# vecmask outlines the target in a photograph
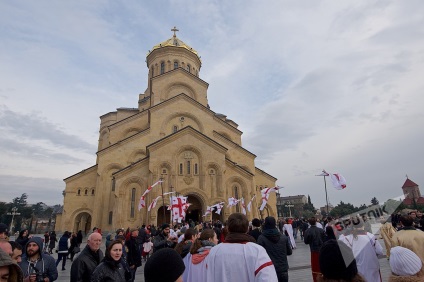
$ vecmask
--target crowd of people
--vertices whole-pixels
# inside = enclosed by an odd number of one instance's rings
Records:
[[[61,269],[65,270],[67,258],[71,260],[70,281],[107,281],[134,282],[137,270],[145,261],[144,272],[144,281],[268,281],[289,281],[289,265],[287,257],[297,251],[296,239],[298,245],[302,241],[310,247],[311,281],[329,281],[382,282],[379,259],[383,256],[383,247],[371,230],[371,225],[366,216],[341,219],[327,218],[320,221],[313,217],[308,219],[283,219],[276,221],[275,217],[267,217],[262,220],[255,218],[250,222],[244,214],[232,213],[224,224],[218,221],[199,223],[190,221],[175,225],[163,224],[158,228],[152,225],[136,228],[120,229],[106,235],[105,252],[100,249],[103,237],[100,229],[95,227],[88,237],[86,247],[80,249],[83,238],[82,231],[72,233],[65,231],[58,239],[54,231],[45,233],[44,238],[30,235],[28,230],[22,230],[15,241],[10,241],[7,226],[0,222],[0,281],[55,281],[58,277],[58,268],[61,262]],[[424,238],[422,214],[414,211],[408,214],[391,216],[390,220],[380,226],[380,235],[384,241],[386,253],[392,272],[389,281],[424,281]],[[52,258],[53,251],[57,252],[57,259]]]

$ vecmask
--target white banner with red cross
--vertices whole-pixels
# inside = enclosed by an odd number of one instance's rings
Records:
[[[269,198],[270,193],[278,191],[278,190],[283,188],[284,187],[276,186],[275,187],[265,188],[261,190],[262,199],[262,203],[260,207],[261,212],[265,207]]]
[[[190,204],[186,202],[188,197],[184,196],[172,196],[171,199],[171,209],[173,222],[177,222],[181,223],[181,221],[185,219],[186,213],[187,210]]]

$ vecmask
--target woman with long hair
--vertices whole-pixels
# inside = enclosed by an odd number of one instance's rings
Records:
[[[182,242],[178,243],[175,248],[176,251],[180,254],[182,258],[185,258],[186,256],[190,251],[190,249],[194,240],[196,239],[198,232],[194,229],[188,228],[184,234],[184,238]]]
[[[122,282],[126,281],[125,275],[125,271],[121,263],[122,254],[122,250],[123,246],[121,240],[114,240],[108,247],[106,250],[104,259],[102,261],[95,269],[91,277],[91,282],[113,281]]]
[[[187,282],[206,281],[206,263],[205,259],[208,255],[211,248],[215,246],[218,242],[217,236],[213,229],[204,229],[199,236],[192,244],[190,251],[191,256],[191,260],[186,267],[185,271],[183,275],[183,281]]]

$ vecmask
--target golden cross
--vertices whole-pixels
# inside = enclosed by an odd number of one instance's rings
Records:
[[[170,30],[174,32],[173,38],[174,37],[176,37],[176,32],[179,31],[174,25],[174,28]]]

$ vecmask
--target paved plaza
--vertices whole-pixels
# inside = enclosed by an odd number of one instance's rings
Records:
[[[310,255],[309,246],[304,244],[299,237],[296,241],[297,249],[294,250],[292,255],[288,257],[289,265],[290,266],[289,273],[289,281],[312,281],[311,271],[310,264]],[[388,278],[391,272],[388,260],[384,257],[379,259],[382,278],[383,278],[383,281],[388,281]],[[61,270],[61,262],[58,268],[59,277],[57,281],[64,282],[70,282],[70,273],[71,263],[68,259],[66,265],[66,270],[64,271]],[[135,281],[140,282],[144,282],[144,278],[143,269],[144,265],[137,270]],[[383,247],[385,254],[385,246],[382,240],[379,241]],[[104,252],[105,248],[104,240],[101,248]],[[85,239],[81,247],[82,249],[85,245]],[[53,254],[54,258],[57,259],[57,254]]]

